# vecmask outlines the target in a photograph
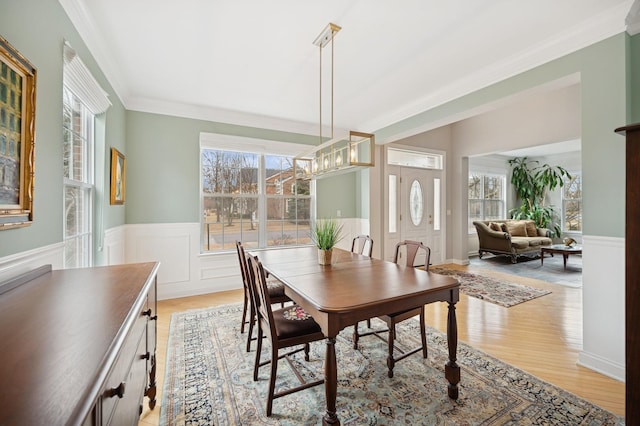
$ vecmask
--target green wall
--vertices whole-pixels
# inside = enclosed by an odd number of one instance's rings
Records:
[[[63,67],[62,54],[64,41],[68,40],[98,81],[107,92],[113,105],[102,118],[107,126],[98,126],[103,129],[102,138],[107,150],[113,145],[124,153],[125,141],[124,108],[71,23],[58,1],[24,0],[0,0],[0,34],[29,60],[37,68],[35,175],[34,202],[34,223],[27,227],[0,231],[0,257],[9,255],[61,242],[63,238],[63,191],[62,138],[62,73]],[[103,212],[104,223],[99,228],[114,226],[124,223],[124,207],[108,206],[108,199]],[[108,181],[108,168],[103,164],[101,178]],[[108,164],[109,159],[102,152],[102,156]]]
[[[628,72],[629,74],[631,93],[631,118],[629,123],[640,123],[640,33],[630,38],[629,52],[628,55],[630,68]]]
[[[197,222],[199,218],[199,132],[209,132],[302,143],[315,144],[316,137],[226,124],[129,111],[125,109],[58,2],[35,0],[0,0],[0,34],[37,67],[36,144],[34,207],[34,223],[29,227],[0,231],[0,258],[62,241],[63,202],[62,151],[62,49],[64,40],[68,40],[108,94],[112,105],[104,116],[98,118],[98,129],[102,129],[101,151],[96,154],[101,172],[97,181],[107,186],[97,190],[108,197],[110,148],[115,147],[127,156],[126,206],[111,206],[106,199],[99,204],[97,232],[127,223],[160,223]],[[624,182],[624,139],[612,132],[614,128],[640,119],[640,36],[619,35],[395,124],[375,131],[379,141],[410,128],[424,125],[574,73],[580,73],[582,91],[582,114],[585,234],[624,237],[624,195],[612,188],[621,188]],[[358,173],[323,180],[318,182],[318,215],[334,216],[339,208],[343,217],[367,217],[366,196],[360,192],[369,177]]]
[[[127,112],[127,196],[126,223],[179,223],[196,222],[200,220],[199,178],[200,156],[200,132],[225,134],[278,141],[311,144],[317,143],[317,136],[312,136],[219,123],[146,113],[131,111]]]
[[[613,190],[624,186],[624,141],[612,131],[628,122],[630,105],[637,107],[637,100],[630,102],[631,92],[627,84],[627,63],[631,61],[637,65],[638,59],[637,35],[630,45],[636,54],[634,59],[630,58],[629,37],[625,32],[538,67],[411,117],[375,132],[378,139],[385,140],[412,128],[424,127],[425,123],[438,122],[456,114],[462,113],[565,77],[579,73],[581,83],[582,150],[583,160],[583,189],[584,233],[590,235],[624,237],[624,191]],[[637,77],[635,87],[637,93]],[[453,161],[463,161],[458,158]]]

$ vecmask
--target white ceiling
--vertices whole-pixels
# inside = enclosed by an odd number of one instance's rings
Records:
[[[334,127],[371,132],[623,31],[633,0],[342,0],[307,1],[294,0],[59,0],[127,109],[314,134],[318,134],[320,54],[313,41],[330,21],[343,28],[335,37]],[[330,62],[329,50],[323,49],[323,74],[328,74]],[[330,91],[323,93],[324,107],[329,105]],[[330,120],[328,107],[322,118],[326,125]],[[325,90],[330,85],[325,77]]]

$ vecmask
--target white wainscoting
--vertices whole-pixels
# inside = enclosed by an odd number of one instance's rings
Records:
[[[625,381],[625,238],[618,238],[583,235],[583,349],[578,358],[578,364],[597,371],[621,381]]]
[[[53,269],[62,269],[64,265],[64,243],[57,243],[51,245],[45,246],[32,250],[5,257],[0,259],[0,282],[37,268],[43,265],[51,264]]]
[[[125,263],[156,261],[161,263],[158,274],[158,299],[169,299],[242,288],[236,250],[223,253],[207,254],[200,254],[200,223],[182,223],[178,224],[148,224],[126,225],[108,231],[105,240],[108,264],[121,263],[122,247],[124,247]],[[344,238],[337,246],[349,250],[354,236],[369,232],[369,221],[365,219],[350,219],[339,219],[343,224]]]

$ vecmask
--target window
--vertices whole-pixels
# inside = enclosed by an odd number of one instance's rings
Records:
[[[481,220],[504,219],[506,215],[505,208],[505,189],[506,175],[480,174],[482,173],[471,172],[469,176],[468,191],[468,219],[469,229],[474,229],[473,221]]]
[[[66,41],[63,49],[63,172],[64,209],[63,220],[65,250],[64,263],[65,268],[93,266],[93,212],[95,188],[94,177],[97,171],[98,176],[103,175],[102,163],[98,162],[98,169],[94,170],[95,133],[94,128],[95,117],[107,111],[110,105],[107,95],[69,44]],[[97,225],[99,240],[102,236],[102,223],[100,214]],[[102,200],[97,200],[99,212]]]
[[[562,191],[562,204],[563,218],[562,223],[563,231],[572,232],[570,231],[582,232],[582,213],[581,174],[579,173],[571,173],[572,179],[565,179]]]
[[[64,266],[68,268],[92,266],[92,212],[94,188],[93,183],[93,132],[94,116],[74,94],[65,86],[63,90],[63,156],[64,178],[64,241],[65,245]]]
[[[293,157],[202,148],[201,155],[203,237],[202,252],[234,249],[236,240],[242,241],[247,248],[262,248],[276,246],[310,244],[309,236],[312,198],[309,181],[294,180]]]

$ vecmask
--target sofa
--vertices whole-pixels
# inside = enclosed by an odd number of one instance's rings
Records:
[[[491,221],[473,221],[479,240],[479,257],[482,258],[483,253],[487,252],[499,255],[506,255],[511,257],[512,263],[516,263],[519,256],[529,254],[540,254],[540,247],[552,245],[551,230],[544,228],[537,228],[532,220],[495,220]]]

